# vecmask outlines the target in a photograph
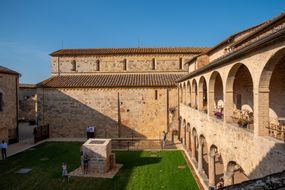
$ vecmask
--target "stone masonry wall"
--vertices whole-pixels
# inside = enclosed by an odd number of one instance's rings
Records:
[[[191,59],[195,54],[189,55],[139,55],[117,56],[72,56],[56,57],[52,57],[51,64],[52,70],[52,74],[58,74],[58,62],[60,63],[59,68],[61,74],[71,74],[88,73],[109,72],[113,73],[114,72],[162,72],[187,71],[187,67],[184,67],[184,63]],[[76,71],[72,71],[72,62],[74,59],[76,62]],[[100,71],[97,70],[97,64],[98,60],[100,63]],[[153,62],[156,64],[155,69],[152,68]],[[128,69],[124,70],[124,67],[125,63]],[[182,68],[179,67],[182,63]]]
[[[183,121],[184,119],[190,124],[191,130],[196,129],[198,136],[203,135],[205,138],[207,145],[208,152],[212,145],[216,146],[221,154],[224,164],[224,171],[226,171],[227,164],[231,161],[234,161],[241,166],[247,176],[251,179],[262,177],[271,173],[279,172],[285,169],[285,165],[283,163],[285,159],[284,144],[277,143],[273,138],[256,137],[250,132],[232,124],[228,124],[207,115],[199,111],[193,109],[183,104],[180,104],[180,113]]]
[[[0,73],[0,91],[3,95],[3,102],[4,106],[3,107],[3,111],[0,111],[0,140],[4,139],[8,142],[8,135],[9,129],[11,129],[11,131],[15,132],[17,125],[17,115],[16,90],[17,86],[16,83],[18,83],[17,78],[15,75],[11,75],[5,74]],[[17,135],[15,134],[9,134],[12,135]]]
[[[126,137],[159,138],[163,130],[167,129],[167,102],[166,88],[129,88],[119,89],[115,88],[95,89],[81,89],[38,89],[38,99],[40,122],[42,124],[50,124],[51,137],[85,137],[85,130],[87,126],[96,125],[96,137]],[[177,106],[177,90],[174,88],[169,90],[169,106]],[[118,118],[120,118],[121,124],[118,131]],[[155,89],[158,93],[157,101],[155,98]],[[119,106],[120,114],[118,114],[118,106]],[[118,99],[118,92],[119,94],[119,102]]]

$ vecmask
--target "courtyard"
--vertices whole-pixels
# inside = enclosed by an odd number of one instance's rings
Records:
[[[194,190],[199,189],[191,172],[189,169],[181,151],[116,151],[116,162],[124,165],[113,179],[108,179],[81,177],[71,177],[69,182],[63,182],[61,175],[61,163],[66,161],[69,173],[80,166],[80,156],[79,152],[81,143],[77,142],[47,142],[13,156],[4,161],[0,161],[0,189],[83,189],[118,190],[124,189],[128,190],[133,189],[156,189],[189,189]],[[29,168],[33,170],[25,174],[16,172],[23,168]]]

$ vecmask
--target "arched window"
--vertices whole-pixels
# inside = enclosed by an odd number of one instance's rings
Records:
[[[71,63],[72,65],[71,71],[76,71],[76,61],[74,60],[73,59]]]
[[[3,99],[3,94],[4,93],[0,92],[0,111],[3,111],[4,102]]]

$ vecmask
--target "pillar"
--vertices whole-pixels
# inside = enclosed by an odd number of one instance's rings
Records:
[[[208,111],[209,109],[208,113],[210,116],[214,116],[214,110],[215,112],[214,105],[214,100],[215,102],[214,97],[214,91],[213,90],[209,90],[208,95],[208,106],[207,104],[208,108]]]
[[[227,186],[235,184],[234,183],[234,172],[232,171],[226,171],[228,172],[224,172],[224,186]]]
[[[202,161],[203,153],[203,140],[200,140],[199,146],[198,149],[198,171],[201,172],[203,171],[203,165]]]
[[[202,111],[203,109],[203,89],[200,89],[199,87],[198,100],[198,110]]]
[[[191,95],[191,107],[194,108],[197,106],[196,103],[196,97],[195,90],[192,90]]]
[[[232,117],[231,117],[233,114],[233,92],[232,90],[228,90],[225,92],[224,109],[224,121],[228,122],[232,122]]]
[[[210,150],[209,159],[209,173],[208,171],[209,175],[209,185],[210,187],[214,187],[216,185],[215,180],[216,171],[215,170],[215,156],[216,152],[214,150]]]
[[[193,157],[195,161],[196,159],[196,138],[193,134],[193,137],[190,139],[192,140],[191,144],[192,154],[192,159]]]
[[[269,127],[269,122],[270,124],[269,117],[269,89],[260,89],[258,90],[254,90],[254,134],[257,136],[263,136],[268,135],[268,129],[265,127]]]

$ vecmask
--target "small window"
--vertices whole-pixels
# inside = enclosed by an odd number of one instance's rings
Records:
[[[96,63],[96,71],[100,71],[100,60],[97,60]]]
[[[158,92],[159,91],[155,90],[155,100],[158,100]]]
[[[123,70],[127,70],[128,60],[126,58],[124,61],[124,65]]]
[[[183,68],[183,58],[180,58],[179,63],[179,69],[182,70]]]
[[[3,111],[3,107],[4,103],[3,99],[3,95],[0,91],[0,111]]]
[[[157,59],[153,58],[152,65],[152,70],[155,70],[156,68],[156,60]]]
[[[72,67],[71,71],[76,71],[76,61],[74,60],[72,60],[71,65],[72,63]]]

